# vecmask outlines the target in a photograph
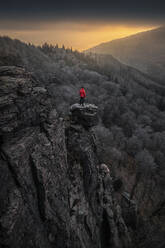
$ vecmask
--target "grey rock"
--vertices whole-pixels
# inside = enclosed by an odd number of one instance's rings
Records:
[[[95,140],[91,130],[85,128],[93,125],[97,112],[97,107],[92,105],[85,106],[83,110],[77,107],[72,107],[72,114],[78,111],[80,115],[77,116],[77,123],[69,124],[66,131],[64,127],[64,120],[58,118],[57,112],[52,106],[51,99],[46,91],[42,89],[36,90],[37,83],[23,68],[9,67],[0,67],[0,152],[0,229],[1,233],[0,238],[0,244],[2,247],[31,248],[43,248],[47,247],[68,248],[86,248],[129,247],[130,241],[129,233],[122,217],[122,212],[117,209],[113,191],[112,182],[107,165],[100,165],[97,158]],[[83,124],[86,117],[88,125]]]
[[[43,87],[34,87],[33,90],[33,92],[38,93],[42,93],[44,94],[48,91]]]
[[[98,112],[98,107],[96,105],[92,104],[84,104],[84,106],[79,105],[78,103],[73,105],[70,108],[70,113],[72,122],[74,123],[83,125],[85,128],[89,128],[93,126],[97,125],[98,121],[97,110]]]
[[[0,103],[0,114],[2,118],[0,120],[0,135],[1,139],[0,152],[0,169],[1,173],[0,184],[2,190],[0,194],[0,200],[1,204],[0,211],[0,224],[1,228],[0,245],[8,247],[44,247],[52,247],[54,243],[58,243],[58,247],[67,247],[69,227],[68,184],[66,179],[67,169],[64,129],[57,117],[56,111],[52,109],[51,101],[46,92],[36,91],[35,95],[33,94],[36,83],[27,74],[24,70],[20,68],[15,72],[15,67],[6,67],[0,69],[4,74],[0,79],[0,88],[3,92],[5,97],[11,99],[11,93],[14,100],[12,103],[6,100],[6,104],[4,106],[4,98]],[[26,91],[21,85],[25,85]],[[20,94],[20,88],[24,94]]]
[[[117,211],[113,192],[112,181],[110,174],[109,168],[104,164],[99,165],[96,154],[92,132],[79,125],[71,125],[66,131],[67,140],[68,164],[71,188],[70,189],[71,221],[71,227],[73,230],[73,238],[80,241],[80,243],[76,243],[76,247],[96,247],[100,248],[105,247],[130,247],[131,243],[131,239],[128,230],[122,217],[122,212]]]

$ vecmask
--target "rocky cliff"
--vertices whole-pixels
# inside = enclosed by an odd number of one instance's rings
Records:
[[[123,212],[123,217],[128,228],[131,227],[131,233],[133,229],[134,243],[134,247],[140,248],[144,248],[148,247],[153,248],[157,247],[161,248],[165,248],[165,221],[164,212],[165,214],[164,190],[159,188],[158,183],[160,182],[160,178],[157,172],[149,170],[145,171],[144,169],[142,174],[139,174],[138,166],[133,159],[130,157],[124,167],[119,165],[117,166],[112,166],[111,169],[114,173],[113,174],[114,178],[116,178],[115,182],[117,182],[120,187],[117,187],[117,192],[116,192],[119,204],[122,208]],[[118,194],[118,188],[122,187],[122,189]],[[122,193],[121,191],[127,191]]]
[[[111,175],[107,166],[103,164],[99,164],[97,157],[97,148],[95,142],[95,137],[92,127],[97,124],[97,106],[89,105],[82,107],[78,105],[71,106],[71,117],[66,125],[64,120],[59,118],[52,104],[51,98],[44,87],[40,87],[33,77],[22,68],[2,66],[0,70],[0,178],[0,247],[31,248],[44,248],[53,247],[62,248],[66,247],[71,248],[105,248],[112,247],[116,248],[123,247],[127,248],[131,246],[131,240],[128,229],[124,221],[121,208],[115,198]]]

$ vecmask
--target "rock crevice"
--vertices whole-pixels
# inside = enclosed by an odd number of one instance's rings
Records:
[[[91,128],[97,124],[97,107],[93,105],[86,105],[82,108],[77,104],[71,107],[71,116],[70,121],[65,131],[64,121],[58,118],[56,111],[52,106],[51,99],[47,91],[44,87],[40,87],[33,77],[22,68],[12,67],[0,67],[0,136],[2,141],[0,148],[0,185],[1,189],[0,194],[0,226],[1,230],[0,241],[0,246],[5,247],[43,248],[47,247],[68,248],[104,248],[108,247],[121,248],[128,248],[131,244],[128,230],[123,220],[120,207],[115,200],[112,185],[112,179],[107,165],[100,165],[95,150],[96,147]]]

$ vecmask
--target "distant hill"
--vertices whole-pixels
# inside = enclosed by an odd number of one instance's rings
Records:
[[[150,31],[143,32],[120,39],[114,40],[109,42],[103,43],[87,50],[84,52],[90,52],[100,54],[110,54],[122,62],[132,66],[150,75],[155,79],[159,80],[161,83],[164,82],[165,76],[165,27],[161,27]]]

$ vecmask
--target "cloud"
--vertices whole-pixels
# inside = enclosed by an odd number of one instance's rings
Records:
[[[64,44],[69,47],[71,46],[77,49],[84,49],[96,45],[101,42],[113,39],[118,38],[155,27],[159,26],[165,22],[165,17],[164,12],[165,6],[165,2],[161,0],[140,0],[136,1],[130,0],[83,0],[39,0],[14,0],[5,0],[1,2],[0,13],[0,35],[7,35],[28,42],[32,42],[36,44],[40,44],[46,42]]]
[[[18,0],[6,0],[1,2],[0,15],[1,20],[5,18],[8,20],[30,19],[41,20],[45,21],[46,20],[63,20],[84,19],[93,20],[97,19],[102,20],[111,20],[117,21],[118,19],[127,21],[133,19],[141,19],[150,21],[161,22],[165,17],[164,13],[165,5],[164,0],[140,0],[136,1],[130,0],[101,0],[103,1],[97,0],[68,0],[30,0],[26,1]]]

